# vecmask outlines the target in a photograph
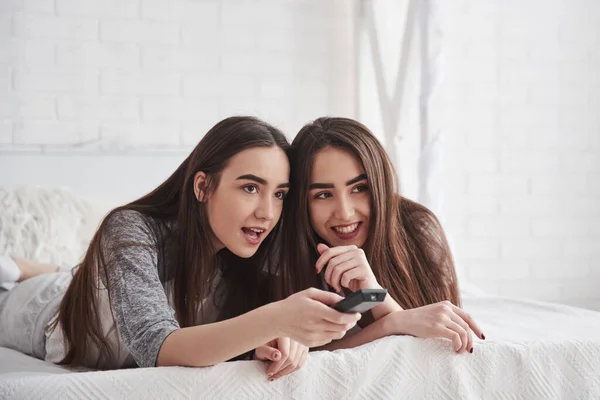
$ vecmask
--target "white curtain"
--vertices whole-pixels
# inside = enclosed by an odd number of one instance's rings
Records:
[[[442,48],[441,44],[442,33],[437,4],[438,0],[421,0],[419,13],[421,70],[420,111],[420,122],[421,146],[418,166],[419,182],[419,201],[428,207],[442,220],[443,216],[443,187],[442,176],[443,154],[443,138],[440,120],[437,94],[441,79]]]
[[[443,197],[441,179],[442,151],[440,126],[436,122],[436,89],[440,83],[441,38],[442,34],[436,12],[437,0],[360,0],[356,20],[358,53],[357,80],[358,118],[374,131],[392,158],[399,173],[401,190],[404,195],[425,204],[441,218]]]
[[[360,0],[356,21],[357,36],[357,92],[358,118],[375,132],[390,155],[399,173],[401,193],[406,197],[417,200],[432,210],[445,227],[445,220],[443,210],[443,164],[444,148],[439,93],[441,85],[443,37],[442,22],[438,11],[443,0]],[[482,290],[468,283],[463,275],[461,267],[457,263],[456,267],[462,294],[481,294]],[[447,235],[455,259],[459,259],[451,237]]]

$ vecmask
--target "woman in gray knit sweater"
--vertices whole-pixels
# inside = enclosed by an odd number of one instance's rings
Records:
[[[327,306],[341,300],[339,295],[315,289],[297,291],[296,271],[280,268],[279,238],[283,223],[280,219],[289,185],[288,143],[281,131],[253,117],[233,117],[221,121],[208,132],[188,157],[166,181],[144,197],[111,211],[104,219],[93,238],[83,259],[73,272],[43,274],[56,268],[16,259],[4,259],[4,275],[20,282],[13,290],[0,292],[0,344],[54,363],[104,369],[138,366],[206,366],[232,359],[247,357],[256,349],[258,358],[273,360],[275,367],[268,370],[272,379],[291,372],[302,365],[309,347],[319,346],[342,337],[359,319],[360,315],[340,313]]]

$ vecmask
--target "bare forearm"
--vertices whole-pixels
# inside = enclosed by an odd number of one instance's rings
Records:
[[[197,367],[213,365],[227,360],[258,347],[280,336],[276,326],[276,315],[277,302],[247,313],[235,318],[215,323],[179,329],[168,336],[163,343],[158,356],[157,366],[184,366]]]
[[[400,311],[403,309],[392,297],[389,292],[382,303],[375,307],[371,311],[373,317],[376,321],[385,316],[393,312]]]

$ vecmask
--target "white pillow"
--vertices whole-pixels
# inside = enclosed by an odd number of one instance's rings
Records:
[[[87,247],[97,225],[99,217],[89,202],[64,189],[27,186],[13,189],[0,187],[0,254],[9,254],[48,263],[74,265],[79,262]]]

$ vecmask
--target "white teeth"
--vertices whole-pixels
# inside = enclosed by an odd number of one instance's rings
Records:
[[[355,223],[350,225],[341,227],[342,226],[335,227],[333,228],[337,231],[341,233],[346,234],[354,232],[357,228],[359,224],[360,223]]]
[[[264,231],[264,230],[253,228],[247,228],[250,230],[256,233],[263,233]]]

